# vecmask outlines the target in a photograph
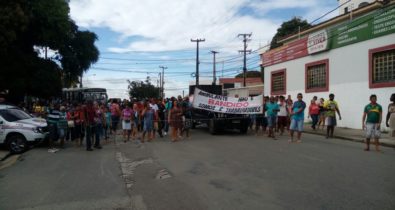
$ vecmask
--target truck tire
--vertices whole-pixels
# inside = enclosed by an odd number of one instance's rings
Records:
[[[248,130],[248,125],[242,125],[242,127],[240,129],[240,133],[242,134],[246,134]]]
[[[211,118],[210,120],[209,118],[208,125],[209,131],[212,135],[216,134],[216,126],[215,119]]]
[[[10,152],[14,154],[18,154],[22,153],[28,149],[28,145],[26,140],[24,136],[20,134],[11,134],[7,139],[7,145]]]
[[[249,126],[249,121],[247,120],[243,120],[241,124],[240,125],[240,133],[242,134],[246,134],[248,130]]]

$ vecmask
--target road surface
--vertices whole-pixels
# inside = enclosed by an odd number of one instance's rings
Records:
[[[395,149],[382,147],[383,153],[362,151],[364,144],[335,139],[328,140],[320,136],[303,134],[303,142],[289,144],[287,136],[280,137],[277,141],[251,134],[245,135],[229,132],[212,136],[203,127],[192,131],[192,139],[171,143],[168,137],[158,138],[153,142],[141,144],[137,142],[123,143],[120,137],[114,142],[103,145],[103,149],[88,152],[81,148],[70,145],[56,154],[48,153],[45,148],[35,148],[23,154],[17,163],[0,171],[0,209],[169,209],[173,210],[198,209],[249,209],[395,209]]]

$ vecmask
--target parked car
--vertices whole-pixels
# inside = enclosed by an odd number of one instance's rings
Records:
[[[0,144],[5,144],[9,150],[13,153],[21,153],[28,149],[29,145],[43,141],[47,135],[47,124],[45,119],[32,117],[32,116],[15,106],[11,105],[0,105]]]

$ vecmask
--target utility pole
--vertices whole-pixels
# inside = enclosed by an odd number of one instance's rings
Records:
[[[211,51],[211,52],[213,55],[213,83],[211,84],[215,85],[216,83],[216,54],[219,52],[215,51]]]
[[[199,85],[199,42],[205,42],[205,39],[191,39],[191,42],[195,42],[197,43],[196,58],[196,82],[195,87],[198,87]]]
[[[164,70],[168,68],[169,67],[164,66],[160,66],[158,67],[162,69],[161,78],[161,90],[160,88],[161,92],[161,97],[164,98]]]
[[[159,95],[160,97],[161,93],[161,89],[162,81],[161,82],[162,79],[161,72],[159,72],[159,80],[157,80],[157,84]]]
[[[239,50],[240,53],[244,53],[243,70],[243,87],[246,87],[246,73],[247,69],[246,64],[246,52],[251,53],[251,50],[247,50],[247,41],[248,41],[250,40],[246,37],[251,37],[252,33],[248,34],[238,34],[238,37],[242,36],[243,38],[244,45],[244,49],[243,50]]]

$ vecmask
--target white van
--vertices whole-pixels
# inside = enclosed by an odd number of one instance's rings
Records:
[[[15,106],[9,105],[4,105],[0,104],[0,144],[5,144],[9,148],[10,152],[15,153],[20,153],[24,151],[28,148],[29,144],[36,142],[40,142],[44,140],[47,134],[46,130],[47,126],[46,120],[41,118],[35,118],[31,116],[22,110]]]

